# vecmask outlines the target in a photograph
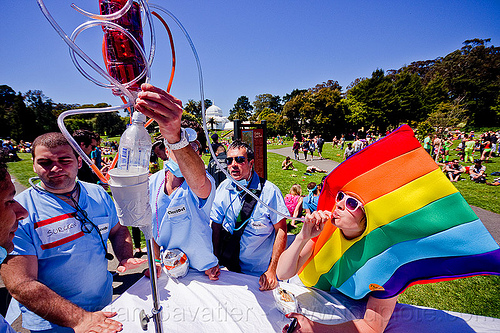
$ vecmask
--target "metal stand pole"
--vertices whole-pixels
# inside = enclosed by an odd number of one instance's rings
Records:
[[[157,274],[154,254],[154,250],[153,243],[152,239],[146,239],[147,250],[148,262],[150,274],[150,279],[152,295],[153,302],[152,317],[155,325],[155,329],[157,333],[163,333],[162,321],[162,317],[161,313],[162,309],[159,302],[159,295],[157,283]]]

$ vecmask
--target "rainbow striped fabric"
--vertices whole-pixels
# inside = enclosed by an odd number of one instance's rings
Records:
[[[337,167],[328,175],[319,199],[318,209],[332,211],[335,207],[335,197],[339,190],[355,193],[362,199],[367,217],[367,227],[362,235],[348,241],[332,223],[327,223],[320,235],[313,240],[315,244],[312,256],[299,271],[299,276],[305,285],[329,291],[332,286],[351,298],[360,299],[369,294],[378,298],[388,298],[399,294],[411,285],[435,282],[477,275],[493,274],[500,275],[500,250],[498,245],[461,195],[419,143],[409,125],[404,125],[395,131],[352,156]]]

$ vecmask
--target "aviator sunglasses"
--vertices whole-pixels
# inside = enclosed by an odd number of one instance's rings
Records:
[[[226,158],[226,162],[228,165],[232,164],[233,160],[233,159],[239,164],[244,163],[246,159],[244,156],[238,156],[234,157],[228,157]]]
[[[337,194],[336,199],[336,203],[340,202],[345,199],[346,199],[345,204],[346,208],[352,212],[353,212],[358,208],[362,207],[362,203],[360,202],[355,198],[341,191],[340,190]]]

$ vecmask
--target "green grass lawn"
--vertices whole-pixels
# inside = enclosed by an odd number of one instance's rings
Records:
[[[400,302],[431,307],[439,309],[455,311],[500,318],[500,276],[479,276],[470,278],[424,285],[419,285],[408,288],[399,298]],[[289,170],[285,171],[281,169],[282,155],[268,152],[268,177],[270,181],[276,184],[285,196],[293,184],[300,184],[303,190],[303,194],[307,194],[306,186],[310,181],[320,182],[324,174],[305,175],[306,165],[294,160],[294,165],[297,171]],[[454,184],[470,204],[500,214],[500,202],[499,198],[500,186],[494,187],[474,183],[467,179]],[[28,178],[34,176],[30,154],[18,154],[23,161],[8,163],[9,171],[23,186],[28,186]],[[343,159],[343,152],[337,147],[332,147],[331,143],[325,143],[323,150],[323,156],[341,163]],[[500,156],[492,159],[492,163],[485,163],[488,175],[492,172],[500,170]],[[286,147],[291,146],[291,142],[285,142],[285,145],[269,145],[269,149]],[[203,160],[208,163],[210,155],[204,155]],[[488,180],[490,181],[496,177],[488,176]],[[456,153],[452,151],[452,159]],[[464,163],[465,167],[472,163]],[[298,232],[299,228],[293,232]]]

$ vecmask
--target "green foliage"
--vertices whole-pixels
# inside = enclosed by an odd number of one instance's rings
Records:
[[[260,94],[255,97],[255,101],[252,103],[253,107],[253,114],[251,119],[253,120],[260,119],[264,119],[260,115],[262,111],[266,110],[270,110],[276,114],[281,114],[282,108],[281,100],[280,96],[274,96],[271,94]]]
[[[250,102],[247,96],[240,96],[234,106],[230,111],[230,115],[229,115],[228,119],[232,121],[236,119],[238,119],[242,121],[244,121],[248,120],[251,115],[251,111],[253,110],[253,107]]]
[[[107,112],[105,113],[100,113],[95,116],[95,131],[100,134],[103,134],[108,136],[112,136],[121,135],[125,131],[126,127],[126,123],[124,119],[120,117],[118,112]]]
[[[191,99],[189,99],[185,104],[183,109],[185,113],[189,113],[191,115],[195,117],[195,119],[189,118],[191,121],[191,119],[196,121],[201,124],[202,119],[202,117],[201,113],[202,109],[201,101],[195,101]],[[212,101],[208,99],[205,99],[205,110],[212,106]],[[184,114],[183,112],[183,116],[184,118]]]

